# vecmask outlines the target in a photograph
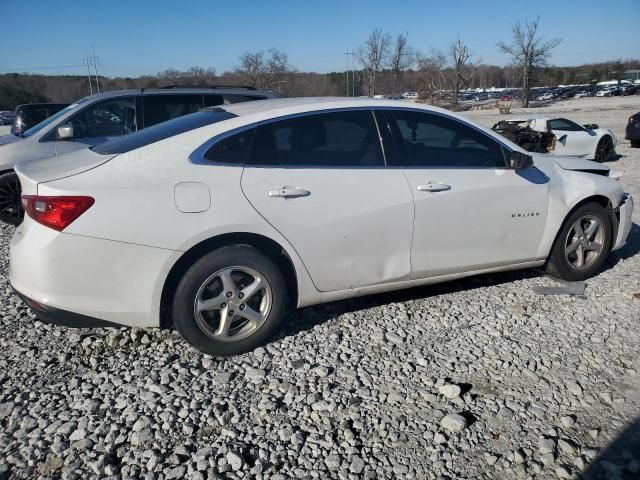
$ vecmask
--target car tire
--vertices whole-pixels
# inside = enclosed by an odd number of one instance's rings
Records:
[[[640,140],[630,140],[631,146],[633,148],[640,148]]]
[[[615,149],[613,143],[613,139],[608,135],[604,135],[600,140],[596,148],[595,157],[595,161],[602,163],[611,160],[611,159],[615,153]]]
[[[0,221],[4,223],[16,226],[23,222],[24,215],[24,210],[21,203],[21,186],[18,177],[15,172],[11,171],[0,175]]]
[[[263,344],[274,332],[285,314],[287,290],[284,278],[276,263],[253,247],[246,245],[232,245],[219,248],[201,257],[185,272],[176,289],[172,309],[174,326],[186,341],[201,352],[215,356],[230,356],[250,351]]]
[[[560,279],[568,281],[580,281],[591,277],[599,271],[611,251],[613,230],[609,212],[598,203],[590,202],[579,207],[566,219],[554,243],[546,268],[548,273]],[[592,232],[588,231],[593,228]]]

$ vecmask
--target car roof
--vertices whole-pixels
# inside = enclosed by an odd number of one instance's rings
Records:
[[[454,113],[437,107],[408,101],[354,97],[298,97],[294,98],[268,99],[254,102],[246,102],[209,108],[210,110],[221,109],[241,117],[246,116],[262,114],[266,116],[282,116],[288,113],[297,113],[311,111],[352,108],[373,108],[377,107],[398,108],[413,108],[445,113],[452,116],[458,116]]]
[[[16,107],[16,110],[20,109],[51,107],[65,107],[69,105],[69,103],[29,103],[27,104],[21,104]]]
[[[159,94],[163,95],[186,94],[233,94],[244,95],[269,96],[275,99],[279,94],[270,90],[261,90],[243,86],[202,86],[198,87],[180,86],[168,86],[166,87],[130,89],[109,91],[91,95],[84,97],[85,101],[92,101],[107,98],[111,98],[130,95],[136,95],[140,94],[144,95]]]

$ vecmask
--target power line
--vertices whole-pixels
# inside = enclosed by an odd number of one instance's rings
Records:
[[[5,69],[0,70],[0,73],[5,73],[12,72],[10,73],[26,72],[32,70],[39,70],[60,69],[75,68],[84,67],[84,63],[79,65],[52,66],[27,67],[21,67],[17,68]]]

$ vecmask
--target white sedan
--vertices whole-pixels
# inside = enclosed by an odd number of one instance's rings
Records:
[[[609,161],[615,154],[615,148],[617,144],[617,138],[612,130],[608,128],[600,128],[596,125],[582,126],[571,120],[559,117],[526,116],[528,117],[514,117],[499,123],[506,123],[514,125],[525,126],[536,132],[544,133],[549,132],[553,135],[553,140],[548,147],[548,152],[556,155],[578,157],[599,162]]]
[[[22,163],[16,169],[22,185],[26,217],[13,236],[10,253],[10,280],[13,287],[42,320],[80,326],[115,325],[175,327],[192,346],[211,355],[228,355],[250,350],[268,340],[287,309],[357,296],[439,282],[482,273],[543,266],[563,280],[581,280],[598,273],[609,253],[623,245],[630,230],[633,201],[605,166],[584,160],[530,154],[493,132],[443,109],[389,100],[294,98],[225,105],[166,122],[101,145],[54,159]]]

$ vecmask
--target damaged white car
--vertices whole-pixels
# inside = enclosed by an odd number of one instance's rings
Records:
[[[599,162],[605,162],[611,160],[615,154],[617,139],[612,130],[607,128],[599,128],[597,124],[580,125],[566,118],[534,117],[517,117],[501,121],[495,124],[492,129],[530,152],[555,154],[556,155],[578,157]]]
[[[611,252],[623,246],[630,230],[633,201],[616,179],[621,175],[604,165],[579,159],[527,153],[500,135],[443,109],[394,100],[291,98],[220,106],[168,121],[94,147],[55,158],[21,163],[15,168],[22,186],[26,217],[13,236],[10,253],[10,283],[41,320],[77,326],[126,325],[141,327],[173,326],[195,347],[211,355],[228,355],[252,350],[271,337],[287,309],[455,279],[477,274],[542,266],[562,280],[583,280],[597,273]]]

